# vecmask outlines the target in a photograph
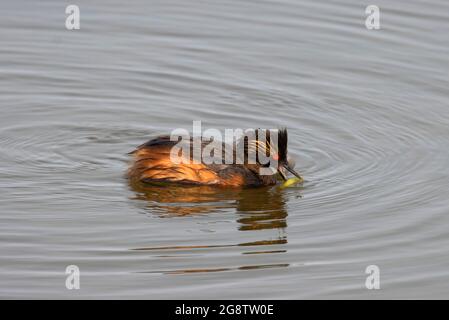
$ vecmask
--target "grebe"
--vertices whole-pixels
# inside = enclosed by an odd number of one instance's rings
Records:
[[[287,180],[287,170],[302,181],[301,177],[293,168],[293,163],[287,155],[287,145],[288,141],[287,128],[278,130],[278,142],[276,147],[270,141],[270,131],[265,129],[263,135],[267,139],[259,139],[261,135],[261,129],[255,130],[255,138],[251,139],[246,136],[233,144],[232,164],[205,164],[202,160],[199,164],[191,161],[184,163],[175,163],[170,159],[171,150],[179,141],[171,141],[169,136],[160,136],[143,144],[130,153],[133,157],[133,161],[128,171],[128,177],[131,181],[149,183],[168,183],[198,185],[208,185],[237,187],[242,186],[264,186],[277,184],[277,174],[285,181]],[[250,152],[263,152],[277,162],[277,168],[270,174],[261,174],[259,169],[270,166],[260,163],[258,154],[255,162],[248,161]],[[244,161],[237,161],[236,146],[243,142]],[[225,153],[228,149],[223,142],[222,147],[222,160],[227,159]],[[213,140],[201,141],[201,151]],[[187,142],[190,149],[193,145],[193,140],[191,139]]]

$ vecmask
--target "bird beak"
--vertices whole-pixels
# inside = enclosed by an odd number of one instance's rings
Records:
[[[286,173],[284,167],[279,167],[278,172],[282,179],[285,181],[287,180]]]
[[[288,163],[284,163],[286,164],[282,164],[278,171],[283,180],[287,180],[287,178],[285,170],[286,170],[291,173],[298,178],[302,180],[303,178],[292,168],[291,167]]]

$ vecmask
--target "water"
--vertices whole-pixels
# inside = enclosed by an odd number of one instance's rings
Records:
[[[17,1],[0,4],[0,244],[0,297],[5,298],[383,298],[449,298],[449,196],[449,77],[449,6],[446,1],[322,1],[132,1],[76,1],[81,11],[81,30],[65,30],[65,3],[55,1]],[[191,128],[193,120],[201,120],[204,128],[289,127],[291,153],[297,157],[297,168],[307,180],[306,184],[288,189],[268,188],[244,191],[203,188],[134,188],[123,178],[130,158],[125,154],[154,135],[170,132],[173,128]],[[367,30],[364,25],[366,5],[375,4],[381,8],[381,30]],[[381,290],[365,289],[365,267],[377,264],[381,273]],[[81,290],[67,290],[65,268],[73,263],[81,269]]]

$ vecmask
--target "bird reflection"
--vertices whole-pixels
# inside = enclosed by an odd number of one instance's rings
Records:
[[[287,228],[287,212],[285,208],[285,201],[284,196],[279,188],[266,188],[265,190],[249,189],[245,191],[245,195],[239,199],[236,209],[240,216],[236,221],[240,223],[239,230],[245,231],[247,230],[276,229]]]
[[[279,254],[288,252],[282,245],[287,244],[287,236],[285,230],[287,226],[287,217],[285,191],[276,187],[246,188],[220,188],[209,186],[184,186],[144,184],[140,182],[135,182],[130,184],[131,189],[135,192],[135,199],[147,201],[146,207],[151,213],[163,218],[170,218],[224,212],[235,211],[239,231],[258,231],[271,229],[277,232],[277,237],[265,232],[257,233],[263,238],[257,240],[237,243],[190,245],[185,244],[172,246],[152,246],[133,248],[132,251],[159,252],[167,256],[175,256],[179,252],[208,249],[218,249],[231,247],[242,248],[241,255]],[[180,269],[145,270],[140,272],[147,273],[182,274],[216,272],[273,268],[288,268],[289,263],[279,263],[275,260],[267,260],[269,263],[211,267],[200,266],[196,268]],[[273,246],[271,250],[268,246]]]
[[[238,229],[242,231],[269,229],[283,229],[287,227],[287,212],[285,206],[286,202],[282,190],[276,187],[267,187],[242,189],[228,188],[219,188],[211,186],[184,186],[162,185],[145,184],[140,182],[131,182],[130,187],[136,194],[135,199],[144,200],[148,201],[147,208],[156,213],[161,217],[172,217],[205,214],[223,211],[232,208],[236,210],[238,216],[237,221],[239,225]]]

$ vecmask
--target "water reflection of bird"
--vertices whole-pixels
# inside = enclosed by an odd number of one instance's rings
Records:
[[[237,220],[240,224],[239,230],[245,231],[248,230],[254,230],[282,228],[286,228],[287,224],[286,220],[287,216],[287,212],[285,206],[284,194],[277,188],[264,188],[264,190],[256,189],[258,190],[251,189],[250,194],[247,194],[238,201],[237,207],[237,211],[240,217]]]
[[[244,188],[219,188],[212,186],[159,186],[130,180],[130,188],[137,193],[135,199],[144,200],[148,203],[147,207],[150,212],[164,218],[171,218],[201,214],[211,214],[225,210],[234,210],[237,216],[238,231],[256,231],[258,239],[251,236],[251,241],[240,241],[236,243],[220,243],[193,245],[182,243],[181,245],[156,247],[152,246],[132,248],[137,251],[151,251],[164,252],[168,250],[173,254],[187,250],[218,249],[233,247],[243,248],[242,255],[280,254],[286,252],[287,236],[285,230],[287,226],[286,194],[278,187]],[[235,267],[226,267],[220,266],[216,268],[204,267],[168,270],[157,270],[145,271],[155,273],[178,274],[227,271],[234,270],[248,270],[255,269],[288,267],[290,263],[263,263],[246,265]],[[269,233],[258,231],[271,229],[276,232],[276,237]]]
[[[285,206],[285,194],[277,187],[249,188],[217,188],[213,186],[161,186],[143,183],[138,181],[130,181],[130,186],[136,193],[136,199],[144,200],[148,202],[148,207],[153,213],[157,213],[161,217],[171,217],[212,213],[228,209],[234,209],[238,215],[239,229],[240,231],[267,229],[281,229],[286,227],[287,212]]]
[[[145,143],[132,152],[134,159],[128,173],[129,180],[150,183],[171,183],[187,185],[243,186],[263,186],[277,184],[277,174],[286,181],[287,171],[302,179],[293,168],[293,164],[288,157],[287,150],[288,138],[286,129],[279,130],[276,144],[275,139],[271,139],[270,130],[257,129],[253,139],[246,137],[234,143],[234,148],[228,148],[222,143],[221,163],[206,164],[203,158],[197,163],[193,162],[194,142],[192,137],[185,142],[188,150],[192,150],[187,160],[176,164],[171,158],[172,148],[180,142],[170,140],[170,136],[160,136]],[[269,168],[269,163],[261,161],[259,155],[264,154],[270,159],[276,162],[278,166],[267,175],[267,170],[261,175],[261,168]],[[201,143],[201,154],[213,139]],[[238,155],[237,150],[243,150],[243,159]],[[232,154],[227,151],[232,149]],[[239,149],[238,145],[244,145]]]

